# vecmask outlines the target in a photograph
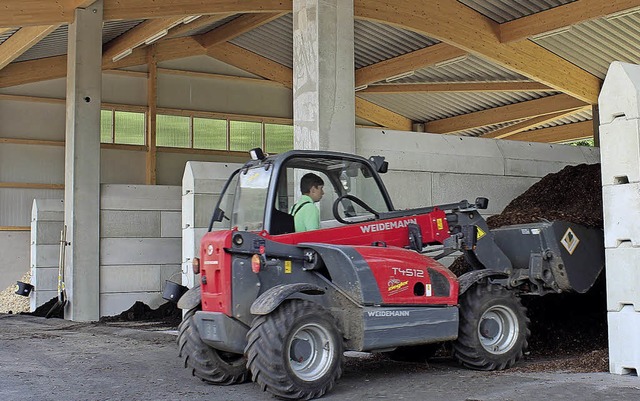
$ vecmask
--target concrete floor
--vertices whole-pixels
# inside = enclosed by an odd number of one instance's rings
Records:
[[[191,376],[178,358],[174,334],[152,330],[143,324],[111,325],[75,323],[59,319],[47,319],[22,315],[0,315],[0,400],[188,400],[260,401],[275,399],[253,383],[224,387],[208,385]],[[577,374],[496,372],[478,372],[459,368],[450,360],[427,364],[400,363],[381,358],[362,356],[347,357],[345,371],[337,386],[322,400],[365,400],[378,399],[401,400],[462,400],[466,401],[515,400],[574,400],[579,401],[640,400],[640,379],[636,376],[621,376],[604,373]]]

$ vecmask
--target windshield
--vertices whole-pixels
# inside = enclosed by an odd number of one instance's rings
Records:
[[[214,222],[212,229],[216,230],[223,229],[229,229],[235,227],[243,231],[261,231],[263,228],[264,214],[270,179],[273,169],[265,169],[265,166],[259,166],[249,169],[242,169],[238,171],[232,176],[227,184],[216,212],[218,218],[214,217]]]

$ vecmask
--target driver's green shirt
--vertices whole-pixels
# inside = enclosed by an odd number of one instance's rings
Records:
[[[302,232],[312,230],[320,229],[320,220],[319,211],[310,197],[306,195],[302,195],[292,209],[292,215],[294,212],[294,224],[296,232]]]

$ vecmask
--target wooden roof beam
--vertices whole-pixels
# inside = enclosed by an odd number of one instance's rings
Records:
[[[29,49],[43,38],[56,29],[60,25],[46,25],[44,26],[36,26],[24,27],[20,29],[0,45],[0,69],[2,69]]]
[[[570,110],[586,106],[585,103],[565,94],[559,94],[542,98],[484,110],[467,114],[436,120],[425,124],[425,131],[431,133],[451,133],[503,123]]]
[[[593,138],[594,134],[593,121],[588,121],[568,124],[547,128],[523,132],[513,135],[506,139],[513,140],[533,142],[539,142],[552,143],[565,142]]]
[[[0,88],[66,77],[66,69],[67,55],[53,57],[14,63],[9,65],[0,71]],[[156,44],[158,61],[163,61],[192,56],[206,54],[205,50],[192,36],[161,41]],[[103,58],[103,70],[147,64],[147,48],[139,48],[133,50],[132,54],[116,62]]]
[[[172,17],[162,19],[148,20],[140,24],[105,44],[103,51],[103,63],[126,57],[127,53],[131,53],[136,47],[159,40],[163,36],[167,35],[169,29],[178,24],[185,18],[181,17]]]
[[[571,115],[577,112],[584,110],[586,108],[579,108],[570,110],[531,118],[507,127],[495,130],[481,136],[484,138],[507,139],[512,136],[518,133],[533,129],[537,127]],[[585,106],[590,109],[591,109],[591,106]]]
[[[103,17],[104,21],[121,20],[150,19],[173,17],[185,17],[195,15],[233,14],[244,13],[259,13],[292,12],[292,0],[244,0],[240,1],[218,0],[210,0],[206,1],[198,0],[156,0],[152,1],[144,0],[104,0]],[[85,8],[95,0],[1,0],[0,5],[0,27],[13,27],[37,25],[46,25],[70,23],[74,20],[76,8]]]
[[[590,104],[596,104],[602,82],[597,77],[530,41],[523,41],[505,44],[500,42],[499,33],[499,24],[480,14],[456,0],[400,0],[393,2],[385,0],[354,0],[355,16],[368,20],[387,23],[418,32],[441,41],[519,73],[533,80],[544,84]]]
[[[356,96],[355,101],[355,114],[359,117],[375,123],[381,126],[394,130],[411,131],[412,129],[412,120],[375,104],[366,100]]]
[[[640,7],[640,1],[636,0],[617,0],[613,1],[591,0],[579,0],[556,7],[511,21],[499,25],[501,43],[509,43],[527,39],[527,38],[566,27],[597,18],[635,8]]]
[[[440,62],[463,56],[468,53],[445,43],[439,43],[434,45],[377,63],[364,67],[360,68],[355,71],[355,87],[358,87],[381,81],[392,76],[413,71],[433,65]]]
[[[207,48],[217,44],[229,41],[249,31],[274,20],[286,14],[284,11],[280,13],[270,13],[248,14],[243,15],[207,33],[200,35],[196,38],[202,45],[203,47]]]
[[[360,93],[437,93],[460,92],[548,92],[554,90],[548,86],[535,82],[516,82],[511,81],[507,82],[477,82],[455,83],[429,83],[407,84],[389,84],[370,86],[358,92]]]

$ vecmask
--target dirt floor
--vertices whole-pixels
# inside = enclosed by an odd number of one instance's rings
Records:
[[[79,323],[33,316],[0,314],[0,400],[48,401],[55,400],[125,401],[147,399],[157,401],[181,400],[200,401],[254,401],[277,400],[251,382],[232,386],[217,386],[209,385],[193,377],[178,358],[175,333],[163,331],[161,326],[150,327],[150,322],[130,322]],[[329,401],[358,401],[371,399],[394,400],[481,401],[532,400],[608,401],[640,399],[640,379],[636,376],[622,376],[605,373],[568,373],[549,364],[542,373],[535,362],[525,360],[515,368],[501,372],[478,372],[460,368],[449,358],[441,357],[422,363],[395,362],[378,354],[347,353],[343,375],[333,391],[321,399]]]

